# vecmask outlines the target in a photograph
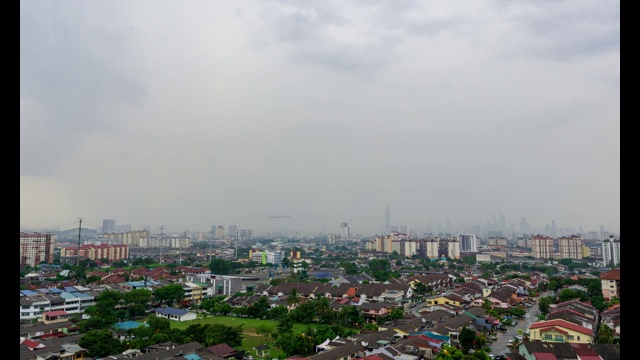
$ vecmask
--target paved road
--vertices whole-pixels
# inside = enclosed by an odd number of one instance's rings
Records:
[[[505,354],[511,351],[508,347],[508,340],[514,339],[516,335],[521,335],[529,328],[531,324],[537,321],[537,318],[540,313],[537,302],[532,307],[528,308],[528,311],[523,319],[517,319],[518,322],[516,326],[509,326],[507,332],[498,332],[497,340],[490,344],[491,352],[493,355]],[[540,296],[546,296],[545,294]]]

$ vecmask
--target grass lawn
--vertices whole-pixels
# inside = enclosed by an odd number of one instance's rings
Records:
[[[277,321],[273,320],[260,320],[252,318],[245,318],[229,316],[214,316],[208,315],[205,319],[202,314],[198,314],[198,319],[186,322],[179,322],[171,321],[171,328],[184,329],[191,325],[198,324],[222,324],[226,326],[237,327],[243,324],[243,334],[244,338],[240,349],[244,350],[249,354],[257,358],[253,347],[266,343],[264,337],[256,333],[257,326],[266,324],[272,326],[275,330],[277,326]],[[282,359],[286,357],[284,353],[278,349],[272,344],[267,344],[271,347],[269,359],[274,358]],[[301,333],[305,331],[308,326],[315,328],[317,324],[305,324],[295,323],[293,326],[294,333]]]

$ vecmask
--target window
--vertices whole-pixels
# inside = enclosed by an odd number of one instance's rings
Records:
[[[548,334],[545,334],[544,337],[545,340],[552,340],[552,335]]]
[[[572,335],[567,335],[567,340],[574,340],[574,336]]]
[[[555,335],[555,336],[554,340],[559,342],[563,342],[564,340],[564,336],[560,335]]]

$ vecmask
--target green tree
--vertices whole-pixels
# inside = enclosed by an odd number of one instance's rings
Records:
[[[550,307],[551,304],[554,303],[554,298],[551,296],[544,296],[546,297],[541,297],[538,301],[538,306],[542,314],[548,314]]]
[[[267,345],[271,342],[275,333],[275,329],[271,326],[266,324],[261,324],[256,327],[256,334],[264,336]]]
[[[183,300],[185,295],[185,291],[181,284],[170,284],[162,287],[158,288],[153,292],[153,296],[161,303],[171,306],[175,303],[179,303]]]
[[[286,299],[287,304],[294,307],[300,304],[302,299],[300,294],[298,290],[294,287],[289,293],[287,298]]]
[[[335,322],[336,316],[331,306],[331,304],[328,298],[322,295],[320,295],[311,302],[315,311],[318,317],[319,322],[322,324],[329,324]]]
[[[145,314],[145,311],[152,298],[152,291],[145,289],[134,289],[127,292],[122,295],[122,299],[124,303],[131,306],[131,313],[133,317],[137,316],[141,316]],[[142,312],[139,311],[142,310]]]
[[[474,349],[475,347],[475,341],[476,335],[475,331],[474,331],[464,326],[460,332],[459,337],[459,342],[462,347],[463,351],[463,353],[467,353],[469,349]]]
[[[280,317],[277,323],[277,331],[279,335],[280,336],[287,333],[292,333],[293,331],[293,320],[290,315],[287,314],[281,317]]]
[[[352,328],[357,327],[361,324],[364,324],[364,317],[361,311],[356,306],[350,305],[351,306],[346,306],[342,308],[338,314],[338,318],[342,321],[345,327],[350,327]]]
[[[168,319],[163,317],[159,317],[154,314],[150,314],[148,318],[147,319],[147,323],[151,329],[152,329],[157,332],[162,332],[169,331],[171,328],[170,320]]]
[[[400,319],[404,317],[404,311],[402,308],[396,307],[397,308],[393,308],[388,316],[390,320],[395,320]]]
[[[124,351],[126,347],[116,338],[112,334],[110,330],[91,330],[82,336],[78,341],[78,345],[87,350],[87,356],[95,358],[98,357],[104,357],[119,354]]]
[[[70,279],[74,280],[77,284],[84,284],[87,276],[85,268],[78,265],[74,265],[70,270],[68,275]]]
[[[225,275],[227,275],[231,273],[232,268],[230,262],[223,259],[216,258],[212,258],[209,265],[209,268],[212,274]]]
[[[610,327],[606,324],[601,324],[598,330],[597,335],[597,343],[610,344],[614,343],[615,333],[615,331]]]

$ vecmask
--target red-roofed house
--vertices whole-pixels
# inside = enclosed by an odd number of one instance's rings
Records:
[[[553,353],[541,352],[534,352],[532,354],[536,360],[558,360],[558,359]]]
[[[602,359],[599,355],[591,346],[584,344],[570,344],[573,350],[578,357],[582,360],[600,360]]]
[[[33,350],[46,347],[44,344],[34,341],[30,339],[26,339],[20,344],[27,346],[30,350],[34,351]]]
[[[529,329],[529,336],[532,341],[553,342],[581,343],[585,344],[589,344],[593,343],[593,333],[592,329],[580,326],[562,319],[555,319],[553,320],[541,321],[532,324]]]
[[[49,324],[69,321],[69,315],[70,314],[65,311],[61,310],[58,310],[54,311],[44,312],[42,316],[42,322],[45,324]]]
[[[220,344],[214,345],[206,348],[209,352],[213,353],[213,354],[226,359],[229,359],[234,357],[236,353],[236,350],[227,344],[226,343],[222,343]]]
[[[620,269],[619,268],[613,269],[605,273],[600,275],[602,292],[605,301],[610,301],[614,297],[620,297]]]

